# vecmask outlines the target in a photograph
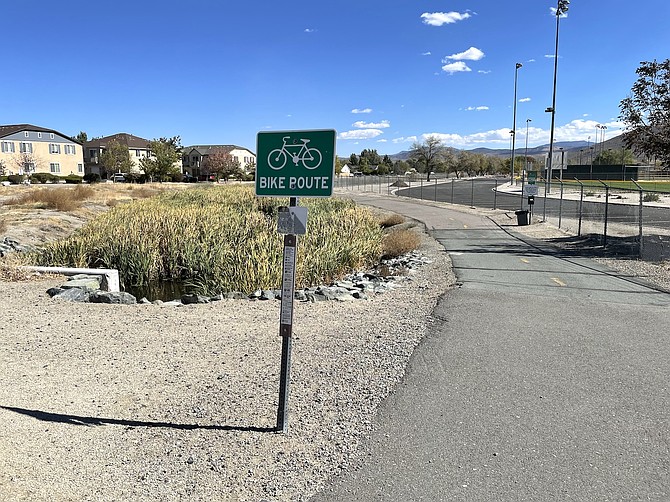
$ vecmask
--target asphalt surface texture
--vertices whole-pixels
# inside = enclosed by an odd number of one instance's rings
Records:
[[[313,501],[443,501],[645,500],[670,501],[670,448],[669,419],[670,345],[667,332],[670,296],[634,278],[621,276],[591,261],[515,234],[513,226],[502,227],[473,211],[465,212],[402,198],[349,193],[357,202],[394,211],[423,222],[450,255],[459,284],[442,297],[434,312],[430,331],[414,352],[403,381],[381,408],[363,460],[336,479]]]

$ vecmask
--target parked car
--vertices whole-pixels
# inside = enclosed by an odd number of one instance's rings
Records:
[[[126,179],[123,174],[119,173],[117,173],[112,176],[112,181],[115,182],[125,182],[126,180]]]

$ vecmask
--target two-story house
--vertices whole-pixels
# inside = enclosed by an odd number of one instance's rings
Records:
[[[151,156],[150,145],[150,140],[149,140],[126,133],[120,133],[112,135],[93,139],[84,143],[84,159],[87,172],[91,172],[101,174],[100,165],[100,159],[101,155],[112,141],[115,141],[128,149],[130,158],[132,163],[131,171],[139,173],[141,170],[140,159]]]
[[[256,156],[253,152],[246,148],[235,145],[194,145],[183,148],[183,171],[184,173],[197,178],[207,173],[205,167],[207,157],[215,153],[224,153],[229,155],[234,159],[238,161],[242,170],[248,172],[250,166],[256,166]]]
[[[57,131],[28,124],[19,124],[17,125],[0,125],[0,169],[5,175],[18,174],[49,173],[60,176],[75,175],[84,176],[84,162],[82,144]]]

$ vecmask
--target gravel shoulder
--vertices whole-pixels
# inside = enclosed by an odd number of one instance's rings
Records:
[[[410,354],[425,333],[436,301],[454,282],[449,257],[436,242],[424,235],[421,252],[433,262],[421,267],[398,288],[366,301],[296,304],[289,409],[289,431],[285,434],[270,431],[276,426],[281,339],[278,335],[279,302],[233,300],[179,307],[144,305],[123,306],[63,303],[50,299],[44,291],[59,281],[0,282],[4,308],[0,314],[0,481],[0,501],[169,500],[305,500],[321,488],[329,477],[354,462],[378,406],[402,377]]]

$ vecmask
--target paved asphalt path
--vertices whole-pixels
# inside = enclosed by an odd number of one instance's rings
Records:
[[[612,272],[587,259],[566,256],[539,243],[515,238],[512,227],[501,228],[482,216],[395,198],[353,194],[358,202],[396,211],[423,222],[451,256],[460,286],[444,295],[435,310],[431,329],[412,357],[405,378],[381,408],[365,459],[333,482],[313,501],[431,501],[454,500],[480,501],[607,500],[670,500],[670,343],[668,339],[670,296]]]

